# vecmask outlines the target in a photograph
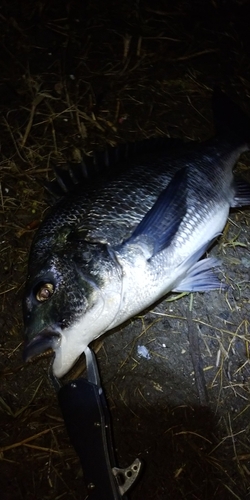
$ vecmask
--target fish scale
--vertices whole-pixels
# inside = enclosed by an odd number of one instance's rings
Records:
[[[250,205],[250,186],[234,178],[233,169],[241,153],[250,149],[250,119],[218,89],[213,96],[216,129],[216,136],[202,143],[186,143],[164,139],[144,141],[140,145],[123,146],[94,155],[93,169],[79,166],[83,172],[83,182],[75,165],[72,171],[64,172],[60,182],[60,171],[56,172],[59,185],[52,182],[48,190],[62,196],[41,224],[31,246],[28,274],[23,304],[25,331],[25,344],[24,356],[27,360],[51,347],[55,352],[53,369],[56,376],[61,377],[68,371],[90,342],[112,328],[117,326],[150,306],[170,291],[206,291],[224,287],[211,269],[219,264],[214,258],[201,258],[225,227],[230,207]]]

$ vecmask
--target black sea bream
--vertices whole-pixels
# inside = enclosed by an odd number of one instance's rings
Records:
[[[56,376],[61,377],[66,373],[91,341],[140,312],[171,291],[207,291],[221,286],[211,269],[218,263],[212,258],[200,259],[226,225],[230,207],[247,205],[250,201],[250,188],[233,176],[233,168],[241,154],[250,148],[250,119],[219,90],[214,93],[213,102],[216,136],[206,142],[183,144],[177,141],[177,146],[169,140],[144,141],[138,147],[139,152],[131,155],[131,147],[123,147],[113,150],[113,157],[121,156],[115,167],[97,176],[80,184],[59,201],[43,222],[35,236],[30,253],[28,275],[24,300],[25,347],[24,358],[28,359],[52,347],[55,353],[53,369]],[[101,168],[103,163],[111,163],[112,150],[107,155],[102,154],[97,162]]]

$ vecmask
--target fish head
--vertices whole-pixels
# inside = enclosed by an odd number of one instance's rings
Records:
[[[38,266],[32,268],[32,272],[27,280],[23,302],[23,313],[25,332],[24,361],[28,361],[35,356],[41,355],[51,348],[55,354],[53,369],[55,376],[60,377],[66,373],[86,348],[89,343],[106,331],[118,312],[120,304],[121,286],[119,267],[105,246],[100,248],[93,247],[81,252],[81,246],[77,251],[54,254],[50,256]]]

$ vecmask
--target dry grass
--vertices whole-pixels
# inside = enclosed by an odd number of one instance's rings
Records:
[[[159,135],[176,136],[202,140],[212,133],[210,95],[214,85],[219,84],[245,107],[249,114],[250,70],[247,49],[247,6],[234,4],[233,10],[220,11],[220,2],[207,2],[205,9],[196,1],[193,9],[182,1],[168,9],[159,0],[153,8],[134,2],[102,4],[95,1],[87,4],[52,2],[32,2],[25,0],[22,5],[4,2],[0,13],[2,62],[0,103],[1,109],[0,222],[1,229],[0,268],[1,332],[0,336],[1,384],[0,410],[1,434],[0,447],[1,489],[4,499],[78,499],[84,496],[79,463],[68,441],[54,394],[47,380],[47,359],[24,367],[21,360],[22,338],[21,300],[31,238],[46,210],[42,181],[51,177],[53,164],[65,164],[70,160],[77,161],[98,147]],[[249,357],[250,326],[249,253],[249,210],[233,212],[215,251],[221,257],[223,278],[230,286],[228,292],[194,296],[190,307],[190,296],[173,297],[98,344],[101,371],[113,418],[120,465],[131,462],[138,454],[147,464],[145,474],[131,495],[133,500],[225,499],[246,499],[250,496]],[[197,359],[204,376],[199,390],[193,359]],[[249,157],[245,156],[239,165],[240,171],[249,178]],[[137,349],[141,344],[147,346],[150,360],[139,357]],[[197,351],[191,353],[187,334],[191,335]],[[200,401],[206,392],[206,407],[200,406]],[[187,310],[191,310],[193,316],[187,321]]]

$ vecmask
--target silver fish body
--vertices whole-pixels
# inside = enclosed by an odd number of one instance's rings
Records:
[[[234,178],[233,168],[242,152],[249,150],[250,136],[250,120],[224,94],[217,92],[214,97],[215,121],[219,129],[219,134],[205,143],[184,145],[178,150],[172,150],[164,143],[131,159],[118,163],[116,172],[79,186],[60,201],[43,222],[34,239],[30,253],[29,270],[24,300],[24,317],[26,341],[25,360],[51,347],[55,351],[54,374],[60,378],[66,373],[91,341],[145,309],[170,291],[206,291],[221,286],[211,270],[217,263],[211,258],[199,260],[223,229],[228,217],[230,207],[246,205],[250,203],[250,188]]]

